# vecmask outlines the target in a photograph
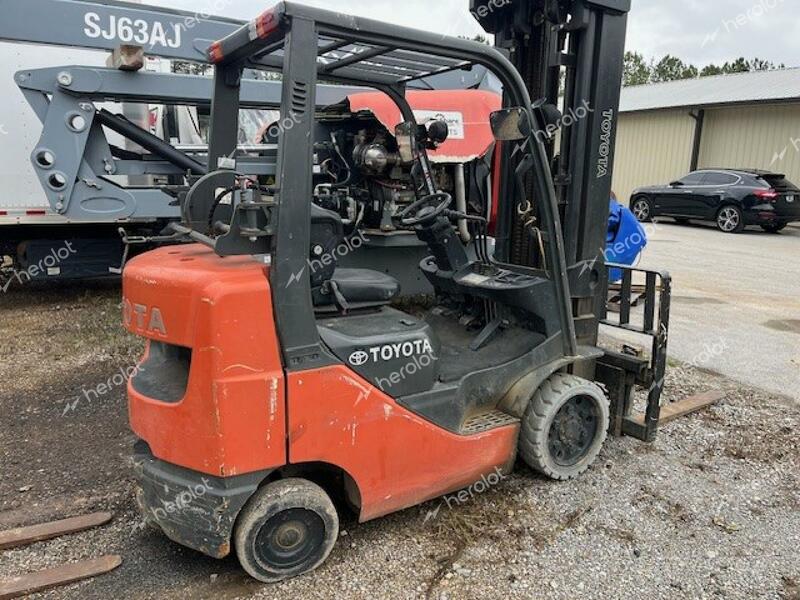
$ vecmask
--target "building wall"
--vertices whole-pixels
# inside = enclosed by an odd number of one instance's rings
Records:
[[[790,180],[800,186],[800,103],[771,105],[761,104],[737,107],[707,109],[699,158],[699,167],[757,168],[785,173]],[[623,113],[619,119],[614,174],[614,189],[621,201],[626,204],[633,190],[640,186],[665,184],[686,174],[690,168],[695,122],[687,109],[666,109],[668,110]]]
[[[707,110],[699,163],[700,167],[756,168],[781,172],[796,184],[800,184],[800,104],[758,105]]]
[[[687,110],[681,109],[671,110],[624,113],[619,118],[615,158],[613,188],[622,203],[626,205],[633,190],[638,187],[669,182],[683,175],[688,171],[691,159],[695,122]]]

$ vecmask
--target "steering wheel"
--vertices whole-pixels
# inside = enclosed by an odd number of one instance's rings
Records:
[[[409,227],[431,223],[438,217],[444,213],[452,203],[452,197],[449,193],[443,192],[428,195],[416,201],[403,210],[399,215],[400,222],[404,226]]]

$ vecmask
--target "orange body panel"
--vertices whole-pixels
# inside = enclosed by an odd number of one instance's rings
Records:
[[[149,339],[191,348],[192,354],[190,374],[185,398],[175,405],[144,397],[128,384],[130,423],[135,433],[149,444],[156,457],[172,464],[217,476],[232,476],[281,466],[286,463],[285,422],[285,383],[274,323],[269,285],[265,267],[249,257],[220,258],[200,244],[159,249],[133,259],[125,269],[123,288],[124,321],[129,331]]]
[[[457,436],[415,415],[343,365],[283,375],[266,269],[249,258],[220,258],[204,247],[193,245],[156,250],[130,261],[124,275],[125,322],[129,331],[147,338],[193,349],[188,386],[183,400],[173,405],[146,397],[128,385],[130,421],[134,432],[149,444],[155,458],[196,471],[224,477],[276,468],[291,463],[325,462],[343,469],[357,484],[361,502],[361,520],[369,520],[467,486],[497,469],[509,469],[516,453],[518,425],[508,426],[471,436]]]
[[[491,91],[479,90],[410,90],[406,94],[406,98],[414,111],[426,111],[432,114],[442,113],[439,119],[456,112],[464,133],[460,136],[452,135],[436,149],[427,151],[432,162],[468,162],[485,155],[495,142],[490,123],[491,114],[502,107],[502,96]],[[382,124],[391,132],[404,120],[399,108],[384,92],[363,92],[350,95],[348,99],[352,113],[370,110]]]
[[[355,480],[361,495],[361,521],[369,520],[467,486],[498,469],[510,468],[516,454],[518,425],[508,426],[471,436],[455,435],[415,415],[344,366],[337,366],[288,375],[290,460],[294,463],[322,461],[339,466]]]

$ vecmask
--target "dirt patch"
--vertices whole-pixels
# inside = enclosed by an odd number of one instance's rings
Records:
[[[800,334],[800,320],[771,320],[773,321],[768,321],[763,324],[766,327],[775,331],[783,332],[796,333]]]

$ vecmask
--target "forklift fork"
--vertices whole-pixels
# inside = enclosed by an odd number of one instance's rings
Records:
[[[611,403],[611,415],[610,434],[617,436],[627,435],[651,443],[658,432],[661,410],[661,399],[666,371],[671,295],[671,276],[667,273],[614,264],[607,267],[622,271],[622,280],[617,289],[611,288],[618,297],[618,307],[606,303],[606,313],[601,320],[601,324],[651,339],[651,349],[649,359],[626,352],[606,351],[605,356],[597,362],[597,379],[606,385]],[[634,411],[634,395],[637,387],[648,389],[647,404],[644,413]],[[637,285],[633,282],[635,273],[644,278],[644,284]],[[618,312],[618,319],[610,319],[608,312]],[[635,297],[638,301],[637,306],[633,306]]]

